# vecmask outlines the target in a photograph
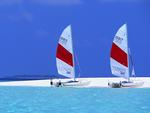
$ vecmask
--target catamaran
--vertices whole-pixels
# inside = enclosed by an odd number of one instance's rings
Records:
[[[56,58],[56,62],[58,74],[62,75],[71,79],[71,80],[62,83],[64,87],[65,86],[79,86],[88,85],[89,81],[82,81],[76,80],[75,71],[75,61],[74,56],[73,45],[72,36],[71,25],[70,25],[66,27],[62,33],[59,39],[58,45],[57,47]]]
[[[120,87],[133,87],[142,86],[144,82],[135,80],[131,80],[130,78],[131,74],[130,76],[130,70],[129,63],[131,59],[132,75],[132,76],[134,75],[135,77],[135,73],[132,59],[130,50],[128,46],[128,41],[127,30],[127,26],[125,23],[124,25],[120,27],[115,36],[112,44],[110,59],[110,63],[111,71],[113,75],[121,77],[127,80],[123,81],[118,82],[120,83],[110,82],[107,84],[112,87],[114,86],[115,88],[115,86]]]

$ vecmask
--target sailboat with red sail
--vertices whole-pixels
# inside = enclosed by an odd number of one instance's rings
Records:
[[[56,62],[58,74],[62,75],[70,79],[69,81],[65,82],[63,82],[63,86],[81,86],[89,84],[89,81],[86,81],[76,80],[75,71],[75,66],[74,53],[73,49],[72,32],[71,25],[68,25],[63,31],[59,39],[57,48],[56,57]]]
[[[125,79],[125,81],[120,81],[119,83],[120,87],[133,87],[142,86],[144,82],[135,80],[131,80],[130,77],[131,77],[130,70],[130,66],[132,67],[132,74],[135,74],[133,63],[134,62],[131,62],[132,64],[133,65],[129,65],[130,60],[132,60],[131,57],[130,51],[128,45],[127,29],[127,25],[125,23],[124,25],[120,27],[115,36],[113,41],[110,55],[110,63],[111,71],[113,75],[121,77]],[[110,86],[112,86],[116,83],[110,82],[112,83],[109,83]]]

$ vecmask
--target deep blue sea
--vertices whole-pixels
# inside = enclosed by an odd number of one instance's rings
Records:
[[[150,89],[122,89],[102,88],[61,88],[29,87],[0,87],[0,113],[150,113]]]

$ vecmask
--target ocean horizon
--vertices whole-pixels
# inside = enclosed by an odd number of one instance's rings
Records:
[[[63,79],[64,79],[68,78],[60,75],[55,76],[53,75],[41,75],[43,74],[40,75],[36,74],[38,75],[35,74],[33,75],[12,75],[11,76],[9,75],[10,76],[6,75],[1,76],[0,74],[0,79],[1,83],[3,81],[14,81],[29,80],[38,80],[53,79],[60,79],[58,78]],[[105,75],[101,76],[81,76],[78,78],[109,78],[110,77],[114,78],[118,77],[113,75],[107,76],[103,76]],[[138,77],[150,77],[150,76],[135,76]]]

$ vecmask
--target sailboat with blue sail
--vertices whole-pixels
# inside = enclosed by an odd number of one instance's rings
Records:
[[[131,78],[130,80],[131,74],[135,76],[135,72],[133,64],[133,61],[131,57],[131,53],[129,48],[128,45],[127,27],[127,26],[125,23],[124,25],[120,27],[115,36],[113,41],[110,55],[110,63],[111,71],[113,75],[121,77],[125,79],[125,81],[120,81],[119,83],[119,87],[134,87],[141,86],[145,83],[144,82],[135,80],[131,80]],[[129,63],[131,59],[132,60],[131,63],[132,72],[130,75],[130,67]],[[108,85],[113,87],[116,83],[110,82],[112,83],[107,83],[110,84]]]

